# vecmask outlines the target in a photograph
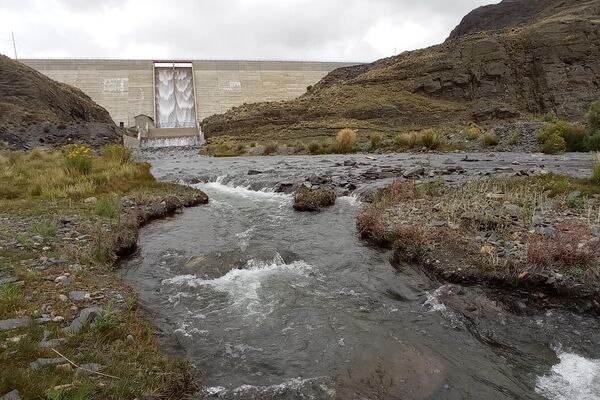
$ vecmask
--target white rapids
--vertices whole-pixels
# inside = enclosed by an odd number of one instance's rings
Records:
[[[551,400],[596,400],[600,399],[600,360],[594,360],[583,357],[573,353],[558,351],[559,363],[553,366],[550,373],[538,378],[536,384],[536,392]]]

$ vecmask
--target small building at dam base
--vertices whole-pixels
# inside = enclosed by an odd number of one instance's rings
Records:
[[[55,80],[71,85],[80,89],[108,111],[116,124],[125,127],[137,126],[141,137],[172,138],[199,134],[199,121],[211,115],[225,112],[231,108],[246,103],[287,100],[298,97],[332,70],[357,63],[285,61],[159,60],[47,59],[22,59],[21,62]]]

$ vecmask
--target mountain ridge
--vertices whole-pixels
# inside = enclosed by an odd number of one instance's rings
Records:
[[[511,24],[499,30],[471,32],[464,28],[465,33],[436,46],[404,53],[367,64],[334,70],[297,99],[290,101],[259,103],[237,107],[226,113],[208,117],[200,123],[207,138],[219,136],[282,137],[287,138],[331,135],[342,128],[384,132],[419,129],[450,124],[464,124],[470,122],[488,122],[550,112],[567,119],[581,120],[590,103],[600,97],[600,0],[575,1],[571,0],[544,0],[548,5],[525,25]],[[494,6],[505,7],[506,1]],[[511,0],[510,3],[526,1]]]

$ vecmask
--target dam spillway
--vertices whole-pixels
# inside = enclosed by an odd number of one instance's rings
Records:
[[[334,69],[358,63],[286,61],[241,61],[207,60],[184,61],[178,60],[113,60],[91,59],[22,59],[21,62],[53,79],[79,88],[109,112],[115,123],[128,127],[136,125],[135,116],[146,115],[156,121],[157,126],[183,126],[198,122],[211,115],[225,112],[231,108],[246,103],[292,99],[305,93],[308,86],[313,85]],[[170,72],[177,79],[169,84]],[[161,73],[166,83],[161,82]]]

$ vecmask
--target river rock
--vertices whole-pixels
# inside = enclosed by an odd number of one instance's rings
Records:
[[[405,172],[403,175],[406,178],[416,178],[421,176],[424,175],[425,171],[426,170],[422,167],[417,167]]]
[[[318,211],[322,208],[331,206],[335,203],[336,197],[335,191],[331,188],[309,188],[305,186],[301,186],[295,193],[294,198],[294,209],[297,211]]]

